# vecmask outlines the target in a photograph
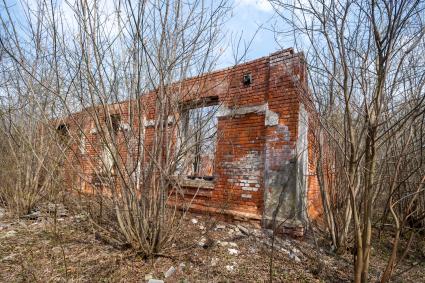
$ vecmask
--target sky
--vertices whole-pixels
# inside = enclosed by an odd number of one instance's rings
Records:
[[[242,32],[242,40],[245,42],[249,42],[253,39],[245,59],[247,61],[269,55],[269,54],[279,50],[279,46],[276,42],[270,27],[275,20],[273,16],[274,14],[273,8],[267,0],[235,0],[231,18],[226,24],[225,28],[230,36],[240,35]],[[231,65],[233,62],[232,51],[229,47],[218,63],[219,68]]]
[[[225,51],[217,63],[216,69],[225,68],[234,64],[231,42],[233,37],[233,43],[240,35],[242,44],[252,41],[247,53],[243,61],[247,61],[268,55],[280,49],[276,41],[270,28],[275,21],[273,8],[267,0],[228,0],[233,2],[233,9],[230,18],[226,23],[223,29],[226,35],[223,45],[225,46]],[[19,2],[22,1],[34,2],[38,0],[6,0],[7,6],[15,8],[11,10],[15,13],[19,13]],[[113,0],[106,0],[105,5],[113,9]],[[205,0],[214,3],[215,0]],[[70,10],[64,12],[72,13]],[[291,47],[283,45],[284,48]],[[60,1],[68,1],[66,0],[57,0]],[[2,5],[4,4],[0,4],[0,10]]]

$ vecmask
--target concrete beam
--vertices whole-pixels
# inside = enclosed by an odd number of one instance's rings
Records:
[[[229,108],[223,105],[220,106],[218,111],[217,113],[217,117],[229,117],[237,115],[242,115],[254,113],[259,114],[265,114],[265,126],[274,126],[278,124],[279,122],[279,115],[269,109],[268,103],[266,103],[259,105],[249,106],[234,108]]]

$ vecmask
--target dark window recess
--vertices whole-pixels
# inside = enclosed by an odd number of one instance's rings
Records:
[[[106,122],[108,129],[111,134],[115,135],[118,133],[120,125],[121,117],[119,114],[114,114],[110,115]]]
[[[243,78],[243,82],[244,86],[249,86],[252,82],[252,77],[250,73],[246,74],[244,74]]]
[[[59,136],[59,137],[62,141],[66,141],[69,137],[69,130],[67,125],[65,124],[60,124],[57,128],[56,130]]]
[[[217,96],[210,96],[212,97],[207,97],[199,99],[191,100],[191,101],[180,104],[180,108],[184,115],[187,112],[196,108],[201,108],[210,106],[214,106],[219,104],[219,97]]]

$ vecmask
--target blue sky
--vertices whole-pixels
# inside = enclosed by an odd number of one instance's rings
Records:
[[[269,30],[275,19],[273,18],[274,12],[272,7],[267,0],[235,0],[231,19],[227,23],[225,29],[229,31],[229,36],[236,36],[242,34],[242,41],[249,42],[253,37],[253,40],[251,44],[246,57],[246,61],[265,56],[279,49],[279,47],[274,38],[273,32]],[[231,48],[230,45],[226,52],[220,60],[219,67],[228,66],[232,64]]]
[[[272,31],[268,30],[275,21],[273,8],[267,0],[232,0],[233,8],[230,19],[226,23],[224,30],[227,37],[223,43],[227,46],[226,51],[220,59],[217,65],[217,69],[223,68],[234,64],[232,53],[232,48],[229,44],[231,38],[236,38],[242,34],[242,43],[248,43],[252,38],[253,40],[244,60],[247,61],[265,56],[280,49],[279,45],[276,42]],[[12,11],[17,17],[19,13],[20,4],[17,4],[22,0],[6,0],[7,4],[12,7]],[[37,0],[27,0],[30,4]],[[284,48],[290,47],[290,45],[284,44]],[[215,0],[206,0],[213,2]],[[0,8],[4,5],[1,3]],[[105,3],[111,2],[107,0]]]

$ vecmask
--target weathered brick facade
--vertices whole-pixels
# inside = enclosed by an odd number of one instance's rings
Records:
[[[316,218],[321,214],[320,198],[313,159],[312,134],[308,131],[311,119],[312,105],[308,96],[305,67],[302,54],[295,54],[291,49],[280,51],[265,57],[224,70],[211,73],[201,77],[187,80],[183,84],[197,89],[196,96],[185,96],[182,100],[188,101],[201,98],[217,97],[220,105],[218,113],[218,135],[215,156],[214,181],[189,180],[181,186],[186,187],[185,194],[189,199],[196,195],[191,206],[193,210],[219,213],[243,219],[261,220],[264,225],[269,225],[274,212],[278,206],[277,219],[285,222],[284,227],[301,228],[305,225],[307,217]],[[100,144],[94,129],[95,122],[88,112],[73,114],[73,121],[79,121],[85,133],[83,140],[71,146],[75,153],[69,162],[77,163],[81,171],[77,176],[68,176],[74,183],[86,189],[93,185],[92,175],[94,162],[102,152],[95,146]],[[155,118],[155,91],[141,96],[141,103],[148,110],[142,121],[133,122],[126,127],[144,127],[143,140],[148,147],[153,142],[154,126],[149,122]],[[121,121],[127,121],[129,114],[129,110],[124,101],[120,106]],[[252,81],[248,84],[244,82],[244,76],[249,74]],[[111,105],[111,113],[117,106]],[[119,131],[117,139],[123,134]]]

